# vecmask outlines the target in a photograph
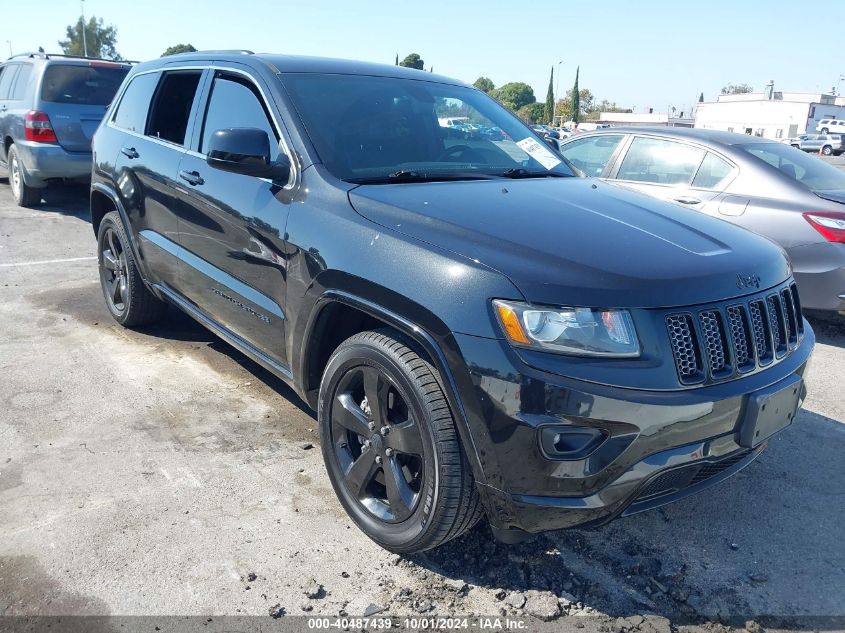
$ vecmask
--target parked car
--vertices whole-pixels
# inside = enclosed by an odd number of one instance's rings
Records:
[[[746,230],[618,188],[580,179],[515,116],[482,92],[458,81],[401,67],[324,59],[206,52],[173,56],[136,66],[127,78],[94,139],[91,215],[105,304],[116,321],[130,328],[162,318],[169,301],[285,381],[315,410],[329,480],[350,517],[373,540],[396,553],[426,550],[460,535],[485,515],[499,538],[512,541],[530,532],[601,522],[673,501],[724,479],[758,457],[769,437],[789,425],[806,392],[802,378],[815,338],[804,319],[787,259],[778,246]],[[471,145],[439,135],[437,108],[447,101],[500,128],[514,141],[477,140]]]
[[[819,134],[825,134],[834,133],[845,134],[845,120],[831,119],[823,119],[816,125],[816,129]]]
[[[17,203],[22,206],[36,205],[41,201],[42,189],[54,180],[89,178],[91,171],[91,138],[121,82],[130,68],[130,64],[52,54],[31,53],[15,56],[0,64],[0,155],[0,166],[8,172],[12,192]]]
[[[798,147],[801,151],[816,153],[820,152],[825,155],[841,155],[845,149],[845,144],[841,135],[835,134],[822,134],[818,135],[809,135],[804,139],[799,141]]]
[[[800,135],[796,137],[781,139],[780,143],[781,142],[790,145],[796,148],[800,148],[800,142],[807,139],[811,135],[806,134]]]
[[[792,147],[760,137],[701,129],[667,128],[615,128],[567,139],[561,143],[561,153],[586,175],[602,178],[739,225],[768,237],[783,246],[789,254],[805,308],[834,312],[845,311],[845,173]]]

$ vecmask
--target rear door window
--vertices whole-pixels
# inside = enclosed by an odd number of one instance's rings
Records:
[[[678,186],[690,184],[705,156],[705,150],[683,143],[662,139],[643,137],[637,137],[633,141],[623,161],[616,179],[654,184]]]
[[[1,69],[2,73],[0,76],[0,100],[4,100],[8,99],[13,81],[17,73],[20,64],[10,64]]]
[[[26,96],[28,87],[32,73],[32,64],[22,64],[18,73],[9,99],[17,101],[24,100]]]
[[[149,73],[133,77],[123,94],[112,121],[116,127],[140,134],[144,134],[146,126],[147,115],[152,97],[160,77],[160,73]]]
[[[624,135],[597,135],[568,143],[562,146],[561,152],[563,156],[588,176],[600,176],[622,140]]]
[[[202,71],[169,71],[163,74],[151,106],[146,135],[161,139],[179,145],[185,145],[187,127]]]
[[[203,128],[200,152],[205,154],[212,135],[218,130],[229,128],[255,128],[263,130],[267,134],[273,154],[270,159],[277,160],[281,151],[278,137],[269,119],[268,113],[256,88],[247,80],[228,75],[220,75],[215,78],[207,108]]]
[[[92,62],[87,65],[54,63],[47,66],[42,79],[41,100],[48,102],[83,105],[109,105],[130,68],[124,66],[100,65],[96,62]]]

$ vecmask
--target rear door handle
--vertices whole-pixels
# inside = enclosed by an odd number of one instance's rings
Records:
[[[697,198],[685,196],[681,196],[673,199],[677,202],[686,205],[693,205],[700,204],[701,200]]]
[[[135,159],[139,157],[139,154],[134,147],[121,147],[121,153],[131,159]]]
[[[204,180],[201,176],[197,171],[189,171],[183,170],[179,172],[179,177],[181,178],[193,186],[200,185],[204,184]]]

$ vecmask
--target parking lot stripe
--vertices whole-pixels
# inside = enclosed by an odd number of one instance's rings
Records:
[[[22,266],[29,266],[64,263],[70,262],[96,260],[97,256],[90,256],[86,257],[82,257],[48,260],[44,260],[28,262],[4,263],[0,263],[0,268]]]

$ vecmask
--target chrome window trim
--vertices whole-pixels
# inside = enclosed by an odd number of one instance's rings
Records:
[[[261,85],[256,82],[251,74],[243,70],[211,63],[207,65],[191,65],[169,66],[147,70],[134,74],[129,81],[123,85],[117,97],[113,100],[114,106],[109,112],[106,126],[126,134],[157,143],[169,148],[175,148],[189,155],[205,159],[204,155],[177,144],[158,138],[127,130],[114,125],[113,121],[128,86],[139,76],[154,73],[188,70],[196,70],[203,71],[207,70],[227,72],[243,76],[257,89],[263,101],[263,105],[270,117],[270,121],[278,136],[283,152],[289,159],[291,166],[291,175],[284,189],[293,189],[299,181],[300,170],[298,162],[282,131],[283,129],[279,122],[273,109],[269,105],[270,101]],[[260,180],[271,182],[269,179],[261,178]]]

